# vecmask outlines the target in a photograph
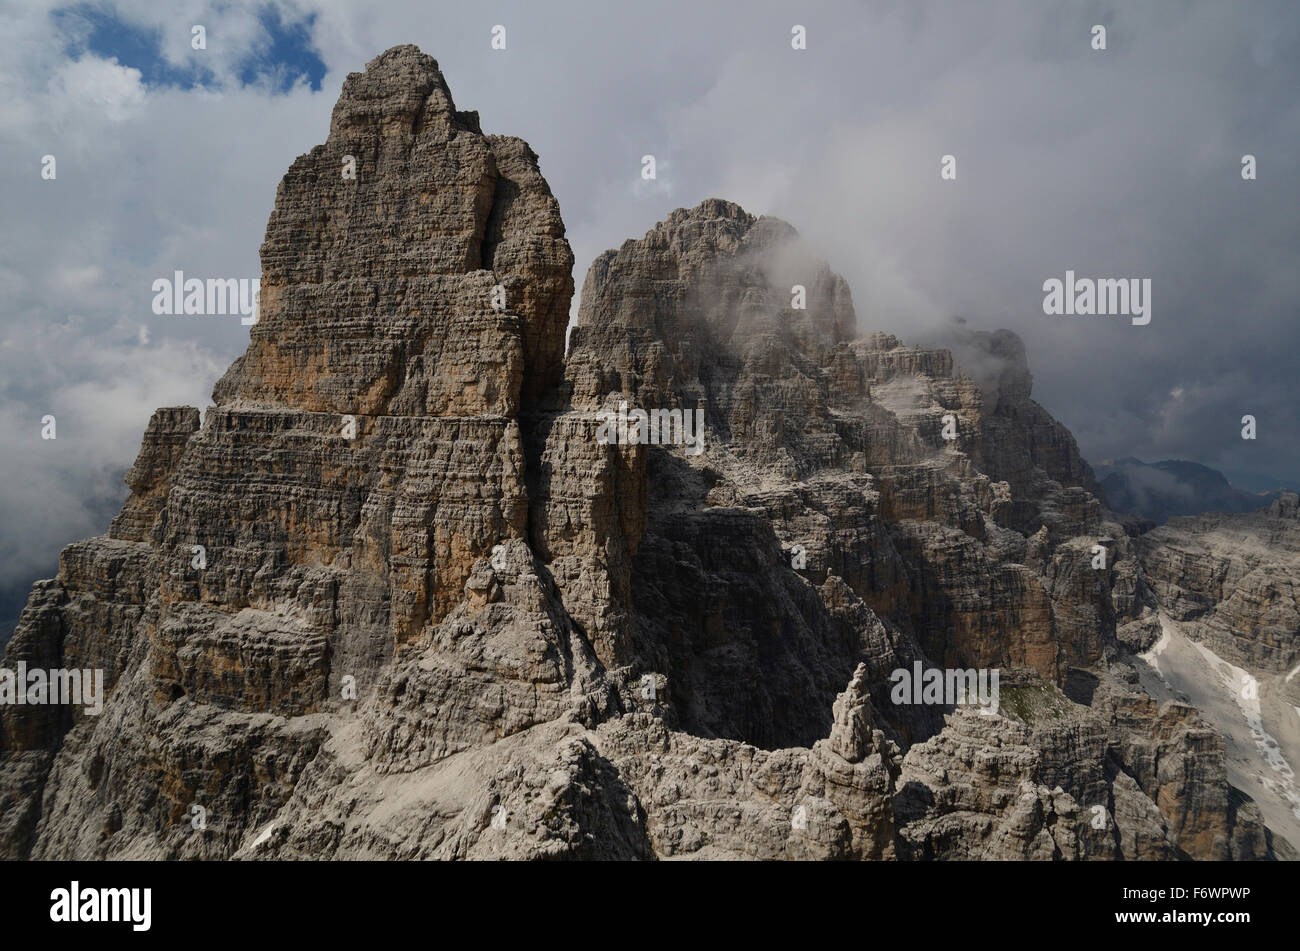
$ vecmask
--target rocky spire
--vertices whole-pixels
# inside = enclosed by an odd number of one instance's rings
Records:
[[[6,857],[759,858],[1262,856],[1270,853],[1256,809],[1228,795],[1222,746],[1187,705],[1160,707],[1136,687],[1116,625],[1145,626],[1157,609],[1131,541],[1088,491],[1069,434],[1033,402],[1019,341],[998,335],[978,343],[1009,370],[993,381],[996,407],[945,351],[906,346],[884,333],[858,338],[848,284],[800,246],[793,227],[717,199],[674,212],[645,235],[599,257],[589,270],[569,363],[562,360],[574,264],[556,202],[525,142],[483,133],[476,114],[458,110],[434,59],[402,45],[346,79],[326,141],[295,161],[279,186],[262,249],[261,319],[206,410],[167,407],[154,414],[127,480],[132,494],[107,534],[65,548],[56,579],[37,583],[5,656],[5,665],[103,671],[102,711],[63,704],[0,705],[0,854]],[[890,672],[916,666],[1015,668],[997,717],[898,702]],[[617,404],[704,414],[700,446],[600,440],[597,412]],[[1166,605],[1185,583],[1179,557],[1160,573],[1146,556]],[[1093,833],[1087,805],[1112,802],[1114,829]],[[1250,641],[1254,614],[1230,611],[1221,622]],[[1106,539],[1109,568],[1092,568],[1096,539]],[[202,835],[191,822],[197,807],[211,818]],[[1296,522],[1268,517],[1275,538]]]
[[[375,416],[514,416],[525,398],[534,398],[559,379],[572,284],[572,258],[557,204],[539,170],[536,154],[520,139],[482,134],[476,113],[458,112],[435,60],[409,45],[381,54],[345,81],[326,142],[295,161],[279,186],[262,249],[261,315],[247,353],[218,384],[213,400],[270,403],[307,411]]]

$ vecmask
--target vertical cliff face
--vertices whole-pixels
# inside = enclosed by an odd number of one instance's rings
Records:
[[[792,227],[716,199],[679,212],[590,267],[567,360],[563,352],[573,266],[557,204],[523,141],[482,134],[476,114],[457,111],[436,62],[412,47],[395,47],[346,80],[326,142],[295,162],[280,185],[263,246],[261,319],[207,407],[158,410],[127,480],[133,493],[106,535],[65,549],[58,578],[35,587],[4,665],[103,668],[108,700],[99,716],[55,705],[0,706],[0,846],[8,857],[795,857],[844,858],[1264,856],[1271,850],[1256,812],[1228,797],[1221,744],[1188,707],[1159,707],[1137,688],[1125,652],[1145,647],[1157,604],[1131,540],[1105,510],[1068,433],[1032,401],[1020,342],[999,333],[966,339],[1004,365],[993,383],[966,375],[949,351],[909,347],[882,333],[859,337],[848,285],[802,249]],[[1003,669],[1007,693],[999,716],[896,701],[889,675],[912,666]],[[629,443],[601,424],[622,408],[677,413],[676,438]],[[1094,805],[1111,819],[1096,833]]]
[[[278,404],[307,412],[410,417],[516,416],[521,405],[557,382],[562,369],[563,337],[572,291],[572,258],[557,204],[539,170],[535,153],[520,139],[482,134],[476,112],[458,112],[436,62],[412,47],[398,47],[346,79],[326,142],[295,162],[281,182],[262,248],[262,310],[247,354],[218,385],[215,400]],[[504,286],[499,306],[493,307],[493,286]]]
[[[1194,702],[1226,740],[1228,778],[1236,787],[1248,790],[1257,801],[1271,829],[1293,844],[1300,840],[1300,791],[1295,772],[1300,762],[1300,730],[1295,717],[1300,704],[1300,603],[1296,579],[1300,564],[1300,523],[1296,493],[1284,492],[1266,509],[1251,513],[1176,517],[1137,539],[1137,553],[1146,582],[1159,609],[1158,626],[1146,643],[1144,684],[1157,698],[1171,694]]]
[[[412,47],[398,47],[346,80],[326,142],[295,162],[280,185],[262,249],[262,300],[248,350],[218,383],[201,429],[194,408],[159,410],[128,480],[133,493],[106,537],[69,548],[50,597],[31,606],[9,654],[107,666],[110,689],[120,673],[131,676],[129,689],[100,720],[85,723],[86,759],[104,764],[74,783],[102,799],[69,835],[78,853],[114,849],[115,823],[167,824],[196,801],[222,810],[221,797],[252,796],[239,822],[259,819],[260,797],[286,792],[322,733],[314,720],[349,682],[373,692],[381,667],[462,601],[475,561],[526,533],[528,513],[520,406],[559,381],[573,262],[558,208],[525,142],[482,134],[474,113],[457,112],[436,62]],[[216,722],[209,743],[191,739],[172,752],[155,739],[179,731],[157,721],[168,713]],[[55,745],[67,721],[19,730],[20,717],[5,717],[22,736],[9,748]],[[269,756],[271,781],[244,793],[257,755]],[[206,855],[216,836],[182,846]],[[254,721],[268,734],[254,744],[247,737]],[[237,840],[238,823],[220,834],[228,845]],[[226,741],[248,746],[241,764]],[[108,834],[89,834],[101,812]],[[63,780],[55,796],[74,793]]]
[[[1300,640],[1296,636],[1300,607],[1296,578],[1300,570],[1300,522],[1296,493],[1285,493],[1268,508],[1254,513],[1178,517],[1139,538],[1138,550],[1148,579],[1166,613],[1225,658],[1260,672],[1289,675],[1300,661]],[[1300,702],[1300,682],[1292,678],[1291,697]]]
[[[1027,539],[1015,529],[1050,525],[1051,545],[1100,532],[1101,507],[1086,489],[1087,469],[1068,434],[1030,400],[1022,349],[1000,358],[1006,368],[988,408],[979,384],[956,369],[950,352],[907,347],[885,334],[858,339],[851,295],[844,281],[803,249],[793,228],[781,221],[751,216],[732,203],[713,200],[674,213],[640,239],[599,257],[588,272],[566,372],[575,406],[701,409],[709,438],[697,455],[648,445],[649,517],[631,570],[638,579],[672,577],[673,585],[635,588],[636,621],[625,658],[665,672],[686,726],[765,745],[809,745],[828,728],[831,701],[864,652],[877,658],[876,691],[903,657],[923,656],[946,666],[1017,665],[1058,681],[1068,666],[1099,663],[1115,630],[1106,579],[1080,569],[1082,540],[1069,544],[1058,561],[1040,551],[1038,571],[1026,564]],[[1047,420],[1040,430],[1065,433],[1053,442],[1013,427],[1021,417]],[[888,625],[871,634],[872,624],[835,618],[844,611],[863,611]],[[1014,351],[1019,341],[991,336],[987,348]],[[790,568],[795,545],[806,553],[806,568]],[[926,733],[927,725],[900,723],[903,734]]]

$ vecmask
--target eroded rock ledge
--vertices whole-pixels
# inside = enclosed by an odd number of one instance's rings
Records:
[[[525,142],[482,133],[476,113],[458,111],[435,61],[407,45],[390,50],[347,78],[325,143],[296,161],[280,184],[262,248],[262,318],[202,417],[191,407],[158,410],[127,480],[133,493],[106,535],[67,547],[56,579],[36,585],[4,662],[104,668],[110,695],[99,718],[58,707],[0,707],[0,853],[8,857],[325,858],[1265,858],[1274,849],[1253,805],[1226,785],[1222,741],[1187,705],[1158,705],[1139,689],[1127,652],[1145,647],[1159,597],[1202,590],[1203,573],[1165,567],[1153,536],[1137,545],[1105,508],[1069,433],[1034,402],[1022,345],[1006,332],[964,335],[957,352],[981,352],[1004,368],[989,380],[968,378],[950,353],[859,331],[846,282],[803,251],[792,227],[716,199],[681,211],[591,264],[567,360],[563,352],[574,265],[557,204]],[[1001,715],[891,702],[889,672],[914,664],[1005,670]],[[705,412],[707,446],[601,444],[596,414],[620,404]],[[1093,545],[1107,549],[1107,568],[1091,568]],[[791,308],[793,284],[805,288],[807,309]],[[1249,612],[1222,610],[1228,630]]]

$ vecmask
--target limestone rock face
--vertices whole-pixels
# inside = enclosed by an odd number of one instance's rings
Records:
[[[1184,631],[1232,662],[1267,673],[1290,673],[1300,661],[1300,520],[1297,516],[1297,494],[1287,492],[1268,509],[1253,513],[1178,517],[1138,538],[1138,552],[1147,579],[1168,616],[1182,622]],[[1300,700],[1299,683],[1295,696]]]
[[[527,532],[526,464],[520,405],[559,381],[573,261],[556,204],[526,143],[482,134],[475,115],[456,111],[436,62],[412,47],[398,47],[346,80],[326,143],[295,162],[279,186],[264,245],[261,307],[248,350],[217,385],[202,425],[192,407],[155,413],[128,481],[133,493],[106,537],[70,546],[49,596],[34,600],[8,659],[105,668],[111,708],[62,745],[110,767],[50,789],[42,821],[67,810],[88,782],[96,800],[79,832],[61,828],[57,840],[68,855],[211,854],[218,838],[230,846],[261,813],[244,806],[221,818],[221,833],[195,835],[183,818],[192,803],[209,809],[217,825],[218,802],[263,779],[236,766],[240,755],[272,757],[274,775],[293,777],[321,740],[315,718],[347,695],[373,695],[399,648],[430,633],[461,602],[476,561]],[[5,711],[6,749],[57,749],[76,715],[65,708],[17,707]],[[165,722],[181,727],[198,714],[216,723],[204,745],[172,746],[155,741]],[[112,688],[128,672],[136,689],[129,699]],[[44,832],[31,851],[47,855],[56,837]],[[141,840],[132,822],[157,828]]]
[[[325,143],[297,160],[281,182],[262,248],[261,312],[247,355],[219,383],[215,401],[271,402],[310,412],[410,417],[514,416],[523,398],[533,398],[557,379],[572,288],[572,259],[557,204],[539,170],[536,156],[522,140],[482,134],[476,113],[458,112],[435,61],[410,46],[392,49],[346,80]],[[504,284],[503,306],[494,309],[492,288]]]
[[[0,705],[0,855],[23,858],[1244,858],[1275,854],[1257,809],[1228,787],[1219,735],[1182,702],[1158,703],[1140,689],[1129,654],[1149,648],[1160,611],[1220,603],[1214,567],[1193,571],[1107,511],[1069,433],[1034,402],[1022,344],[1011,334],[963,334],[954,351],[908,346],[888,334],[860,335],[847,283],[803,250],[793,227],[716,199],[680,211],[591,264],[566,357],[573,261],[557,206],[526,143],[482,132],[476,113],[458,111],[436,62],[410,46],[392,49],[347,78],[325,143],[296,161],[280,184],[262,248],[262,307],[247,350],[216,386],[211,407],[158,410],[127,479],[132,494],[105,536],[68,546],[57,578],[35,586],[3,665],[103,670],[103,712],[68,704]],[[995,715],[897,690],[895,673],[937,668],[1004,671],[1001,707]],[[1225,635],[1245,639],[1270,617],[1278,580],[1220,615]],[[1253,639],[1282,663],[1282,634]]]
[[[632,584],[631,616],[604,661],[664,672],[684,728],[770,746],[809,745],[828,730],[830,705],[863,656],[874,658],[875,700],[889,671],[922,656],[948,666],[1024,665],[1057,680],[1067,666],[1099,662],[1116,629],[1106,576],[1092,571],[1084,539],[1101,534],[1102,507],[1087,491],[1092,479],[1069,434],[1028,399],[1030,385],[1019,340],[996,335],[982,345],[1011,353],[990,414],[980,384],[957,371],[950,352],[907,347],[886,334],[860,338],[845,282],[804,251],[793,228],[780,221],[754,217],[730,202],[712,200],[671,215],[640,239],[599,257],[588,273],[566,370],[570,405],[593,411],[617,406],[702,412],[707,435],[700,453],[679,446],[645,445],[649,493],[646,526],[629,566],[632,579],[672,578],[674,584]],[[1027,541],[1016,527],[1032,516],[1054,536],[1045,566],[1025,565]],[[899,736],[923,735],[939,725],[910,713],[896,716]],[[996,481],[979,468],[985,459],[995,459]],[[790,568],[797,549],[805,567]]]
[[[942,733],[912,748],[903,760],[894,819],[902,826],[900,857],[916,859],[1261,859],[1270,855],[1258,808],[1230,800],[1224,781],[1224,740],[1185,704],[1161,704],[1117,682],[1087,675],[1094,691],[1088,705],[1080,704],[1031,676],[1001,693],[1006,715],[986,716],[964,707],[953,713]]]

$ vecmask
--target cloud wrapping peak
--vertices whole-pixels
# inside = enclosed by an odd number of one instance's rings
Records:
[[[205,278],[253,278],[276,184],[294,158],[324,140],[342,79],[389,46],[413,42],[438,59],[461,108],[479,110],[485,131],[519,135],[533,146],[565,216],[579,283],[594,256],[711,195],[787,220],[850,283],[861,331],[888,330],[915,342],[961,313],[974,329],[1012,328],[1024,339],[1037,400],[1072,428],[1086,457],[1195,458],[1251,489],[1300,479],[1300,445],[1293,386],[1300,294],[1297,147],[1300,142],[1300,13],[1291,2],[1094,4],[894,2],[751,3],[624,5],[505,3],[495,7],[301,0],[266,3],[21,4],[0,10],[0,160],[12,171],[0,231],[0,458],[5,459],[0,584],[53,572],[58,547],[103,529],[152,408],[181,402],[205,406],[212,383],[248,342],[239,318],[165,318],[151,314],[151,281],[178,271]],[[1041,282],[1071,269],[1088,277],[1151,278],[1155,304],[1151,324],[1043,314]],[[57,442],[38,439],[44,413],[59,417]],[[1239,419],[1256,415],[1260,438],[1241,440]],[[1108,49],[1090,49],[1092,24],[1107,26]],[[1241,180],[1244,153],[1257,156],[1258,179]],[[191,49],[191,25],[206,26],[207,50]],[[790,47],[793,24],[807,27],[807,50]],[[955,156],[956,180],[940,179],[941,156]],[[41,158],[57,157],[57,179],[41,179]],[[658,178],[641,178],[644,155],[655,155]],[[490,47],[496,24],[507,27],[505,50]]]

